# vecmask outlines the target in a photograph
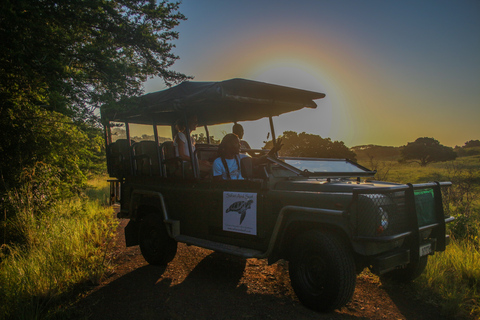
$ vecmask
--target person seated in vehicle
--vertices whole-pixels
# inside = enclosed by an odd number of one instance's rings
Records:
[[[184,119],[179,119],[176,123],[177,134],[174,139],[174,143],[176,155],[178,157],[183,161],[190,162],[191,160],[190,152],[188,146],[186,131],[186,125]],[[198,123],[198,119],[195,115],[188,118],[188,127],[190,132],[196,130]],[[198,161],[200,171],[206,173],[210,172],[211,167],[211,163],[205,160]],[[193,137],[191,135],[189,136],[192,148],[192,152],[195,153],[195,145],[196,143]]]
[[[240,140],[240,148],[243,149],[251,149],[251,148],[247,141],[243,140],[244,132],[243,126],[237,123],[236,122],[233,126],[232,130],[233,134],[237,135]]]
[[[240,140],[238,136],[232,133],[226,135],[221,142],[218,150],[219,156],[213,163],[213,178],[215,181],[228,180],[243,180],[240,163],[241,159],[251,156],[244,154],[240,154]],[[258,165],[266,162],[268,156],[274,156],[280,149],[282,146],[280,138],[275,146],[275,147],[271,149],[267,156],[265,156],[257,158],[252,158],[253,166]]]
[[[177,133],[174,139],[174,143],[176,155],[178,157],[184,161],[190,161],[191,160],[186,133],[186,125],[184,119],[178,119],[175,125]],[[196,130],[198,123],[197,116],[193,116],[188,119],[188,125],[190,132]],[[189,136],[191,143],[193,153],[195,150],[195,141],[192,136]]]

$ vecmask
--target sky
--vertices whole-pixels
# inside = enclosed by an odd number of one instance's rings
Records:
[[[343,142],[349,147],[370,144],[389,146],[402,146],[420,137],[433,137],[446,146],[463,146],[466,141],[480,139],[480,0],[294,0],[244,0],[240,1],[220,0],[182,0],[179,11],[187,17],[175,30],[179,32],[174,51],[180,58],[171,69],[194,77],[194,81],[219,81],[235,78],[244,78],[326,93],[326,98],[316,101],[318,107],[313,110],[303,110],[274,117],[276,135],[288,130],[315,134]],[[257,128],[257,124],[245,123],[245,140],[257,148],[264,138]],[[160,79],[149,79],[144,86],[147,93],[166,88]]]

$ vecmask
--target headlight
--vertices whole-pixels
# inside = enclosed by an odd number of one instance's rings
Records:
[[[372,193],[370,194],[360,194],[358,198],[357,212],[358,216],[357,220],[358,226],[358,234],[361,235],[373,237],[383,237],[388,235],[392,235],[396,232],[405,230],[406,222],[404,218],[404,207],[401,201],[397,201],[397,199],[403,200],[403,198],[399,198],[393,197],[391,193],[382,194],[378,193]]]
[[[377,229],[377,234],[379,235],[381,234],[388,229],[389,223],[389,218],[388,211],[383,207],[379,207],[378,213],[379,217],[379,221]]]

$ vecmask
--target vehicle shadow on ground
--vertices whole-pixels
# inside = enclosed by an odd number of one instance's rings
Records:
[[[305,308],[297,301],[291,297],[272,294],[249,293],[247,286],[240,281],[244,274],[247,260],[213,252],[201,260],[188,274],[184,280],[176,284],[177,280],[168,275],[166,268],[147,265],[126,274],[94,292],[78,303],[78,307],[82,309],[87,319],[263,319],[359,319],[358,317],[336,313],[320,314]]]

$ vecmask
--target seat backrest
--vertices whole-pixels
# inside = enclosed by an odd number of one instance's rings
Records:
[[[168,159],[175,158],[176,156],[175,148],[174,143],[173,141],[165,141],[161,146],[162,155],[163,159]]]
[[[211,162],[213,162],[218,156],[218,146],[209,146],[207,147],[202,147],[196,148],[196,149],[195,153],[198,160],[205,160]]]
[[[115,142],[110,144],[107,149],[107,156],[109,160],[109,165],[108,172],[110,176],[114,177],[121,178],[127,175],[130,171],[130,147],[127,139],[119,139]]]
[[[134,150],[137,173],[145,175],[160,175],[160,169],[158,157],[157,145],[155,141],[140,141],[134,145]]]
[[[163,173],[166,177],[179,176],[183,175],[183,169],[182,165],[183,163],[176,155],[174,143],[173,141],[166,141],[161,144],[161,153],[163,165]]]

